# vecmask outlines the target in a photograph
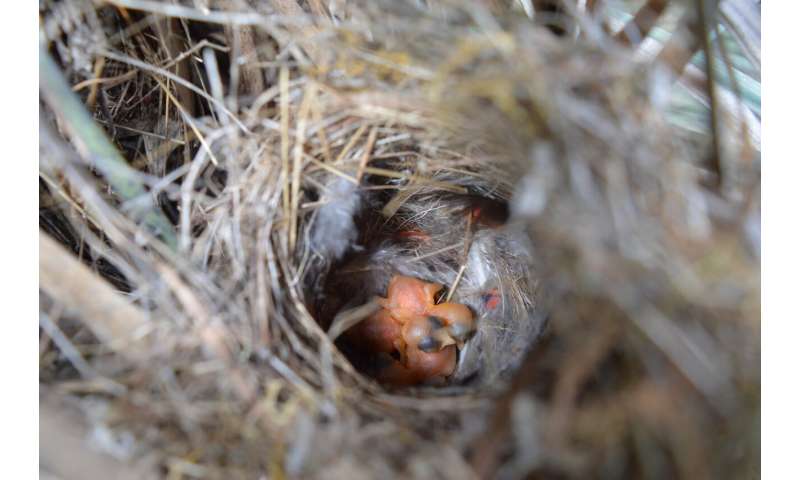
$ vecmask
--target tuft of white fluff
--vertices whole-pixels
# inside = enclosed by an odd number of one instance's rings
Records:
[[[339,259],[350,247],[356,241],[358,233],[354,218],[360,208],[361,198],[356,185],[338,177],[328,185],[328,189],[323,199],[324,205],[318,209],[316,220],[311,232],[311,241],[313,248],[326,257],[330,257],[334,260]]]

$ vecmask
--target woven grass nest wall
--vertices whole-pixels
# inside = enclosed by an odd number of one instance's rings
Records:
[[[747,35],[741,2],[649,2],[246,1],[44,0],[40,2],[40,470],[64,478],[226,478],[750,478],[759,466],[760,350],[760,108],[748,94],[758,82],[758,39]],[[468,306],[476,323],[446,378],[407,387],[380,382],[352,334],[333,335],[339,321],[385,291],[396,274],[442,284],[441,298]],[[676,97],[696,106],[694,122],[681,112]],[[703,51],[715,58],[707,70],[695,53]]]

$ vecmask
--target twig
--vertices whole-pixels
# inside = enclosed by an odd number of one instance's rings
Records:
[[[317,158],[310,157],[310,161],[315,165],[328,171],[356,185],[360,184],[352,176],[348,175],[340,170],[331,165],[322,162],[316,159]]]
[[[375,297],[374,298],[367,303],[354,308],[341,311],[335,316],[327,333],[329,340],[334,341],[343,333],[368,317],[381,309],[381,306]]]
[[[362,157],[359,164],[358,170],[356,176],[356,180],[360,183],[362,177],[366,166],[370,158],[371,153],[376,140],[377,134],[377,127],[373,127],[371,130],[366,143]]]
[[[176,34],[176,30],[180,30],[180,20],[176,18],[168,19],[165,18],[161,21],[156,23],[157,30],[170,60],[176,59],[180,55],[183,50],[180,37]],[[191,83],[191,74],[186,59],[175,60],[175,73],[179,78],[183,79],[186,83],[177,83],[176,88],[177,96],[184,110],[191,116],[195,116],[195,97],[193,91],[186,86]]]
[[[457,275],[449,289],[444,301],[446,302],[450,301],[466,269],[467,264],[463,262],[459,269]]]
[[[691,12],[687,12],[679,21],[679,26],[662,48],[661,52],[656,57],[655,62],[667,65],[676,77],[680,77],[689,62],[694,55],[701,47],[700,37],[696,33],[696,15]]]
[[[449,302],[454,294],[467,267],[469,254],[471,248],[474,235],[474,224],[475,216],[471,210],[467,215],[467,223],[465,233],[464,248],[462,254],[462,263],[454,280],[448,291],[445,302]]]
[[[64,334],[54,321],[50,319],[46,313],[40,311],[39,316],[39,325],[56,346],[67,359],[84,378],[94,378],[97,374],[86,361],[78,350]]]
[[[301,175],[303,168],[303,163],[304,147],[306,139],[306,128],[310,115],[311,107],[315,100],[317,89],[313,82],[307,84],[297,117],[297,137],[294,144],[293,157],[293,164],[291,188],[291,205],[289,239],[289,245],[290,251],[294,251],[297,235],[298,208],[300,193]]]
[[[86,103],[89,108],[93,108],[96,101],[98,90],[98,84],[94,83],[91,87],[90,92],[87,98]],[[95,60],[95,66],[93,74],[95,79],[101,76],[105,63],[105,58],[99,58]]]
[[[337,156],[333,164],[338,164],[343,160],[366,130],[367,125],[361,125],[358,129],[349,140],[345,146]]]
[[[254,97],[265,90],[264,79],[260,68],[258,65],[258,53],[256,47],[255,31],[252,26],[226,25],[225,32],[229,44],[232,48],[231,63],[232,79],[234,68],[238,71],[240,63],[239,58],[240,56],[246,59],[241,68],[242,89],[245,95],[249,95]],[[236,84],[232,82],[232,88],[231,95],[237,95],[235,90]]]
[[[271,19],[257,13],[245,12],[210,11],[205,12],[197,9],[180,5],[157,1],[147,0],[104,0],[106,3],[135,10],[149,12],[170,17],[178,17],[201,22],[216,23],[226,25],[230,24],[247,25],[257,25],[266,23]]]
[[[710,0],[710,7],[709,0],[697,0],[697,10],[699,34],[702,38],[702,44],[705,55],[705,63],[710,111],[710,125],[712,145],[711,160],[712,168],[716,174],[715,182],[718,189],[723,183],[723,172],[721,158],[719,111],[717,103],[717,83],[715,75],[715,66],[713,60],[713,50],[709,33],[710,22],[714,21],[717,0]]]
[[[288,67],[281,67],[279,77],[280,99],[280,118],[281,140],[281,161],[282,169],[281,174],[283,209],[284,207],[285,215],[288,219],[290,207],[289,172],[289,105],[290,101],[289,94],[289,87],[290,73]]]
[[[616,40],[626,45],[635,46],[643,41],[647,36],[668,5],[670,0],[648,0],[637,12],[635,16],[615,35]]]
[[[719,28],[719,24],[714,22],[714,30],[716,38],[719,39],[718,43],[721,56],[731,83],[732,90],[737,100],[736,107],[740,122],[740,132],[741,140],[743,144],[740,153],[744,154],[745,150],[751,153],[754,149],[750,137],[748,126],[745,117],[745,108],[742,91],[737,78],[727,48],[723,39]]]

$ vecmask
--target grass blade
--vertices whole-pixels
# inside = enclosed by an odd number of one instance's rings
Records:
[[[136,171],[129,166],[116,148],[107,137],[105,133],[96,123],[66,81],[58,66],[45,49],[40,47],[39,58],[39,72],[40,89],[47,103],[64,123],[80,152],[103,176],[123,201],[136,201],[135,218],[143,223],[149,231],[159,237],[173,250],[178,246],[173,226],[152,201],[144,203],[139,200],[149,195],[138,178]]]

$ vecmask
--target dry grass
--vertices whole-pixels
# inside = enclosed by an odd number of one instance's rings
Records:
[[[43,89],[40,208],[41,295],[40,378],[43,403],[81,408],[94,445],[145,476],[223,478],[423,478],[748,477],[758,468],[760,382],[759,161],[741,112],[716,106],[717,134],[688,134],[666,121],[665,92],[678,78],[659,61],[680,72],[689,59],[673,51],[645,61],[601,28],[602,2],[568,2],[562,15],[527,17],[522,6],[542,11],[542,2],[377,2],[211,1],[179,2],[67,0],[42,3],[42,38],[74,89],[130,167],[112,179],[103,167],[106,157],[80,137],[81,128],[58,108],[65,94]],[[458,371],[449,385],[389,390],[361,374],[346,344],[332,342],[327,330],[335,315],[380,294],[393,271],[422,277],[449,286],[447,294],[481,314],[479,332],[462,353]],[[698,31],[690,9],[668,48],[701,48],[697,38],[675,39]],[[484,215],[508,206],[511,218],[501,227],[475,223],[467,213],[477,206]],[[50,442],[41,467],[57,473],[65,461]],[[174,225],[174,244],[149,222],[162,214]],[[497,313],[482,308],[489,287],[502,301]],[[558,37],[540,23],[555,18],[568,34]],[[146,193],[126,196],[119,181],[137,184]],[[43,422],[66,425],[53,408]]]

